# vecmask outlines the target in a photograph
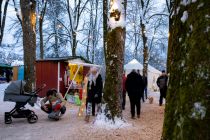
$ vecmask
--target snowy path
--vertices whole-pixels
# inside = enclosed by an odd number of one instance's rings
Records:
[[[4,112],[9,110],[14,107],[14,103],[6,102],[2,102],[3,98],[3,94],[6,84],[0,84],[0,140],[36,140],[40,139],[41,140],[160,140],[162,130],[164,111],[164,106],[160,107],[159,108],[157,100],[159,94],[155,93],[150,94],[155,98],[155,102],[152,104],[146,103],[142,103],[141,119],[132,120],[130,117],[130,108],[129,100],[127,99],[125,111],[123,113],[124,117],[131,126],[123,128],[117,129],[108,130],[100,128],[96,128],[92,123],[86,124],[83,117],[79,118],[77,116],[78,107],[74,106],[68,106],[67,112],[60,121],[55,122],[47,119],[47,115],[38,109],[34,108],[32,109],[38,114],[39,118],[38,122],[34,124],[29,124],[26,119],[13,119],[13,123],[8,125],[4,124]],[[93,116],[91,119],[93,120]]]

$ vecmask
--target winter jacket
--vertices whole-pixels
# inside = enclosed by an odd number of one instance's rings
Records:
[[[41,107],[42,105],[43,107],[48,100],[50,104],[53,105],[53,102],[55,102],[59,100],[60,100],[63,106],[65,103],[65,101],[62,95],[60,94],[62,93],[56,93],[56,96],[51,96],[53,97],[49,99],[46,97],[43,98],[40,103],[41,103]]]
[[[87,90],[87,102],[92,102],[94,101],[96,103],[101,103],[102,93],[103,84],[101,75],[99,74],[96,79],[96,82],[95,83],[93,82],[88,81]]]
[[[143,76],[144,86],[144,88],[147,88],[148,83],[147,76]]]
[[[137,72],[130,72],[132,73],[128,74],[125,85],[126,89],[127,93],[128,91],[128,96],[136,98],[138,98],[142,97],[144,88],[144,83],[141,75],[136,73]]]
[[[168,76],[166,74],[162,74],[159,78],[158,76],[157,82],[156,82],[158,87],[161,89],[163,89],[167,88],[167,86]]]

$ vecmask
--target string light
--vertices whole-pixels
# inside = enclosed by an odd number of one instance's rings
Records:
[[[87,94],[87,89],[88,79],[86,76],[84,79],[84,84],[82,97],[82,101],[81,105],[79,109],[78,116],[81,117],[84,111],[84,108],[87,106],[85,105]]]

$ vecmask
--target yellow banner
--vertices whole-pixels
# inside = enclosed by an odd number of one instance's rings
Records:
[[[78,83],[76,84],[81,84],[81,83],[83,80],[83,66],[80,66],[80,68],[74,80],[76,82]],[[79,66],[74,64],[69,64],[70,76],[70,80],[73,80],[74,76],[76,73]]]

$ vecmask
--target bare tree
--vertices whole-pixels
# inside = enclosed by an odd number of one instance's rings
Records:
[[[39,43],[40,47],[40,58],[43,59],[44,57],[44,49],[43,34],[43,24],[46,11],[47,4],[47,0],[42,1],[41,3],[41,1],[37,4],[40,5],[40,9],[38,5],[38,11],[39,11],[38,15],[39,27],[38,26],[39,30],[39,34],[40,38],[39,37],[40,45]]]
[[[72,56],[76,56],[76,51],[78,42],[77,37],[77,32],[80,21],[81,16],[89,0],[84,0],[86,1],[80,0],[74,0],[73,4],[70,4],[69,0],[66,0],[66,7],[68,15],[69,21],[69,26],[70,30],[66,31],[69,33],[70,39],[71,48],[72,52]]]
[[[5,25],[7,10],[9,2],[9,0],[6,0],[4,4],[3,1],[4,0],[1,0],[0,3],[0,46],[1,46],[3,38]]]

